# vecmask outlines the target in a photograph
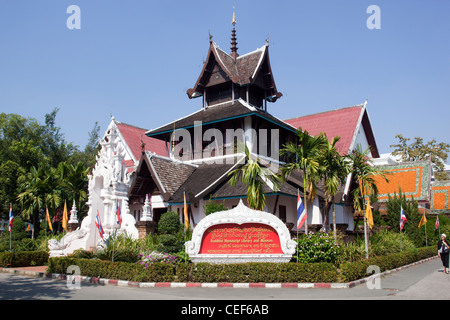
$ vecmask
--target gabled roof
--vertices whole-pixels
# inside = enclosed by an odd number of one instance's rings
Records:
[[[354,149],[358,133],[361,127],[364,130],[368,143],[372,148],[372,154],[373,158],[378,158],[379,154],[367,111],[366,103],[358,105],[319,113],[290,119],[284,121],[298,129],[300,126],[303,130],[307,130],[310,135],[315,136],[319,135],[321,132],[325,133],[330,140],[336,136],[342,137],[336,146],[341,155],[349,153]]]
[[[129,196],[142,195],[147,189],[149,185],[155,184],[166,202],[192,174],[196,170],[197,165],[187,164],[146,151],[140,159],[137,170],[137,174],[130,187]]]
[[[281,120],[258,108],[251,106],[241,99],[227,102],[211,106],[205,109],[201,109],[185,117],[179,119],[155,129],[145,132],[150,137],[165,134],[169,134],[173,132],[173,130],[186,129],[193,127],[195,122],[201,122],[202,125],[206,125],[218,122],[254,115],[264,119],[281,127],[292,132],[295,132],[295,128],[289,124]]]
[[[252,52],[237,57],[236,59],[219,48],[217,44],[211,40],[207,57],[202,70],[193,88],[187,90],[188,98],[195,98],[203,95],[204,88],[206,87],[216,62],[224,72],[229,80],[240,86],[252,85],[258,77],[263,65],[267,68],[264,82],[265,80],[267,88],[271,88],[270,101],[274,102],[278,98],[283,95],[277,91],[272,73],[268,56],[268,43]]]
[[[137,165],[137,162],[140,160],[142,152],[142,143],[145,143],[144,149],[153,153],[163,156],[167,155],[165,144],[163,141],[153,138],[149,137],[145,135],[146,129],[141,128],[115,120],[114,121],[123,140],[126,145],[131,153],[133,164],[129,160],[126,166],[128,167]]]
[[[168,202],[174,204],[182,203],[184,199],[184,191],[188,202],[193,202],[205,196],[215,188],[220,183],[229,179],[228,173],[236,167],[240,165],[244,158],[243,155],[236,154],[232,163],[227,163],[227,161],[223,161],[222,163],[215,163],[211,164],[203,163],[199,164],[198,166],[173,195]]]

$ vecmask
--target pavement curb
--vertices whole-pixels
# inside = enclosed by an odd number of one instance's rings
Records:
[[[183,282],[141,282],[100,278],[98,277],[78,276],[81,283],[85,283],[116,286],[124,287],[143,288],[165,287],[166,288],[254,288],[288,288],[311,289],[315,288],[338,289],[345,289],[352,288],[360,284],[369,282],[378,277],[382,277],[389,274],[406,269],[410,267],[436,259],[439,256],[434,256],[413,263],[364,278],[349,282],[343,283],[205,283]],[[41,278],[48,278],[60,280],[67,280],[67,274],[48,273],[21,269],[9,268],[0,268],[0,272],[5,273],[9,273],[17,275],[31,276]]]

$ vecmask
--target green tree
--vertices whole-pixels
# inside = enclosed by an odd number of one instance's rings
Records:
[[[386,172],[378,167],[374,166],[369,156],[371,150],[369,145],[364,151],[359,143],[353,152],[346,157],[351,161],[351,169],[355,183],[356,181],[357,187],[352,192],[354,205],[354,209],[361,211],[365,209],[364,202],[365,197],[371,196],[373,194],[377,195],[378,193],[375,177],[380,176],[384,178],[387,182],[389,181]]]
[[[263,166],[259,158],[249,153],[249,149],[245,145],[245,164],[235,169],[229,173],[230,178],[229,182],[232,186],[236,186],[238,180],[241,179],[242,183],[248,186],[247,189],[247,202],[249,207],[256,210],[263,210],[265,205],[266,198],[263,189],[263,181],[268,180],[274,185],[274,189],[277,190],[279,181],[278,176],[269,169]]]
[[[364,213],[365,209],[365,198],[378,193],[378,191],[375,179],[376,176],[381,176],[388,182],[387,175],[384,170],[374,166],[369,156],[371,150],[369,145],[364,151],[361,146],[358,144],[353,152],[347,156],[351,162],[353,178],[357,185],[357,186],[352,192],[353,197],[354,209]],[[366,258],[368,258],[368,239],[366,218],[364,214],[364,221]]]
[[[438,144],[435,139],[434,139],[424,144],[423,138],[415,137],[415,141],[409,144],[410,138],[406,138],[399,134],[395,136],[399,141],[398,144],[389,145],[391,148],[395,148],[391,155],[396,156],[401,156],[401,161],[407,161],[430,160],[433,165],[434,175],[437,180],[446,180],[448,178],[444,170],[444,165],[450,151],[450,144],[442,142]]]
[[[309,191],[309,196],[311,200],[314,195],[315,189],[315,182],[318,176],[320,164],[319,157],[325,146],[326,142],[322,135],[315,137],[309,135],[308,131],[298,128],[296,131],[296,135],[297,141],[285,143],[279,153],[286,159],[286,164],[282,166],[281,173],[281,178],[285,181],[292,172],[299,171],[303,173],[304,202],[305,210],[307,210],[307,191]],[[305,223],[305,231],[308,232],[307,223]]]
[[[55,169],[45,165],[42,165],[37,168],[33,166],[29,172],[19,178],[19,188],[20,192],[17,198],[22,208],[22,214],[25,219],[31,219],[32,222],[35,229],[34,236],[37,237],[39,233],[40,225],[40,215],[44,213],[46,208],[55,209],[62,205],[64,196],[59,184],[58,178]]]
[[[76,165],[80,162],[83,163],[84,167],[88,168],[92,168],[95,164],[96,160],[96,156],[100,150],[100,146],[99,142],[100,138],[100,127],[96,121],[93,128],[89,133],[89,137],[88,142],[85,147],[83,152],[77,152],[70,157],[67,161],[69,164]]]
[[[60,162],[56,170],[59,182],[60,187],[64,188],[68,203],[71,204],[75,201],[79,212],[86,213],[88,208],[85,208],[85,203],[87,199],[88,180],[87,175],[90,168],[85,168],[81,162],[76,165],[69,164],[66,162]]]
[[[407,220],[404,226],[403,231],[414,244],[417,248],[425,245],[425,237],[421,233],[418,227],[421,217],[419,213],[418,202],[411,198],[409,201],[404,194],[400,191],[398,195],[394,193],[394,197],[389,195],[388,200],[386,203],[386,214],[384,219],[388,225],[392,227],[391,231],[399,233],[401,228],[399,227],[401,207],[405,213]]]
[[[42,126],[37,120],[14,114],[0,113],[0,216],[7,217],[10,202],[13,207],[13,211],[18,215],[24,209],[24,218],[33,217],[36,213],[37,208],[42,206],[42,201],[46,202],[50,209],[56,206],[56,197],[73,200],[74,196],[81,203],[76,205],[79,210],[83,211],[82,205],[85,200],[87,191],[87,169],[94,164],[98,138],[99,127],[96,122],[94,128],[90,133],[88,144],[83,152],[79,151],[77,147],[65,140],[60,128],[56,124],[56,119],[59,109],[55,108],[52,112],[45,115],[45,122]],[[45,191],[45,197],[37,196],[34,203],[25,194],[31,195],[43,189],[43,183],[53,186],[55,192]],[[55,171],[61,162],[67,162],[69,166],[68,174],[61,180],[59,174]],[[35,185],[36,179],[33,175],[39,173],[40,182]],[[24,193],[20,200],[17,205],[18,195]],[[41,176],[44,171],[52,177]],[[36,201],[49,196],[49,199]],[[83,162],[82,167],[77,162]]]
[[[339,136],[334,137],[330,142],[324,133],[324,138],[326,142],[323,151],[320,155],[319,159],[320,167],[319,174],[324,183],[325,203],[325,217],[328,217],[328,205],[331,201],[333,209],[333,226],[334,240],[337,241],[336,230],[336,221],[334,197],[342,184],[344,184],[347,177],[350,172],[350,164],[346,158],[340,155],[336,147],[337,142],[339,142],[340,138]]]
[[[226,201],[218,202],[212,201],[212,198],[210,198],[208,202],[209,203],[204,204],[203,207],[205,216],[207,216],[212,213],[217,212],[223,211],[227,210],[227,209],[224,203]]]

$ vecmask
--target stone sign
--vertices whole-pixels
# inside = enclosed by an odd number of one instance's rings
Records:
[[[295,252],[296,242],[290,239],[290,235],[289,231],[283,222],[276,216],[268,212],[253,210],[247,207],[240,201],[238,206],[230,210],[213,213],[202,219],[195,228],[193,232],[191,241],[186,242],[186,252],[194,263],[200,262],[221,263],[264,262],[289,262],[292,256]]]

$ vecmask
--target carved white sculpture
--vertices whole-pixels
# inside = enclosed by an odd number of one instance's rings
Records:
[[[130,177],[124,164],[125,153],[125,149],[119,135],[118,129],[113,117],[106,134],[100,142],[101,148],[99,154],[96,158],[96,164],[91,175],[88,175],[88,190],[89,194],[87,204],[89,207],[88,215],[83,219],[80,227],[76,230],[65,235],[60,241],[52,240],[49,241],[50,256],[63,256],[69,254],[78,249],[88,249],[98,247],[102,242],[94,222],[98,210],[105,234],[105,240],[112,232],[125,233],[133,238],[138,238],[138,231],[135,226],[136,221],[129,211],[127,194],[130,184]],[[117,221],[117,200],[122,209],[122,223],[120,227]],[[76,218],[76,208],[74,207],[75,212],[70,216]]]
[[[69,223],[77,223],[79,222],[77,218],[77,213],[75,201],[74,202],[72,208],[70,212],[71,213],[70,218],[68,222]]]
[[[229,210],[213,213],[202,219],[194,229],[192,236],[192,240],[185,243],[186,252],[194,263],[200,262],[219,263],[235,263],[255,261],[258,262],[289,262],[295,252],[296,242],[290,238],[290,233],[287,227],[279,218],[272,214],[267,212],[254,210],[247,207],[243,204],[241,199],[237,207]],[[229,223],[241,225],[245,223],[255,223],[267,225],[273,228],[278,234],[283,254],[200,254],[200,249],[205,231],[212,226]]]
[[[153,221],[153,217],[152,210],[148,196],[148,194],[147,193],[143,208],[142,216],[140,220],[143,221]]]

